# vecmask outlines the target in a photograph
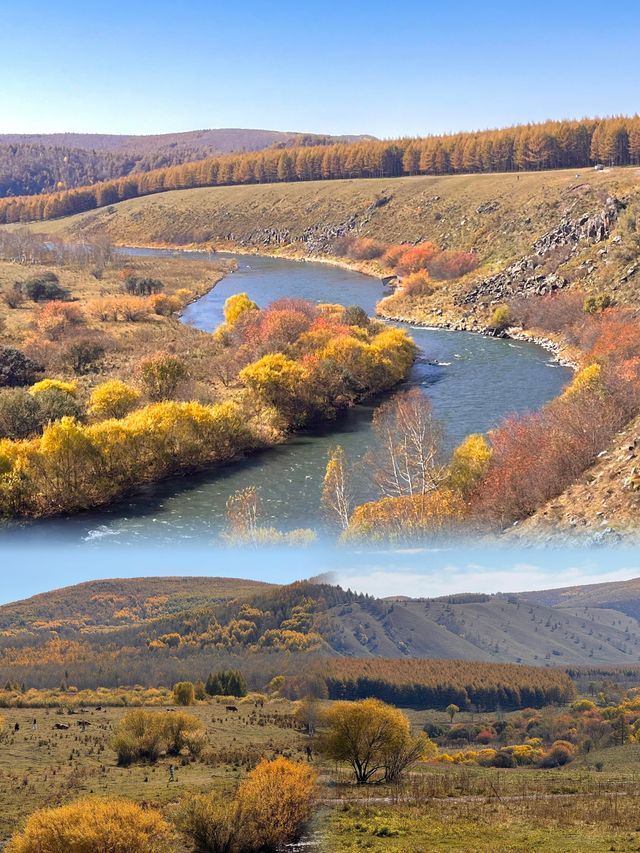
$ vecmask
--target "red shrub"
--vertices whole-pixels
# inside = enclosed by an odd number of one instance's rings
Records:
[[[630,419],[638,404],[638,391],[631,383],[625,382],[614,372],[604,372],[599,388],[589,388],[554,400],[540,412],[522,417],[514,416],[507,419],[490,435],[493,452],[491,464],[473,500],[473,509],[479,515],[504,525],[529,515],[538,507],[559,494],[587,468],[620,428]]]
[[[426,266],[431,276],[436,279],[452,280],[460,277],[476,269],[479,263],[477,253],[469,252],[442,251],[427,261]]]
[[[397,271],[402,275],[416,272],[420,270],[427,269],[429,263],[439,251],[438,247],[432,242],[424,242],[405,250],[401,255],[397,263]]]

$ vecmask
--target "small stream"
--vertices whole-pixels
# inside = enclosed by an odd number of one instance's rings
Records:
[[[295,435],[286,443],[227,466],[144,486],[131,496],[97,511],[5,529],[0,535],[4,540],[57,541],[81,543],[140,544],[176,543],[182,540],[213,541],[224,523],[226,501],[235,491],[250,485],[258,486],[265,522],[282,528],[311,527],[322,529],[319,508],[322,479],[329,449],[340,443],[351,460],[361,459],[372,440],[371,421],[376,401],[355,407],[336,422],[314,431]],[[471,333],[408,327],[421,352],[403,388],[418,387],[430,398],[435,414],[443,424],[449,449],[471,432],[486,432],[509,413],[535,410],[558,394],[572,372],[554,362],[549,353],[534,344],[485,337]],[[223,320],[223,303],[232,293],[245,292],[263,308],[277,298],[294,296],[317,302],[359,304],[371,315],[384,292],[379,280],[327,264],[223,253],[218,256],[236,260],[238,269],[186,310],[182,321],[209,332]],[[356,485],[360,500],[376,497],[363,473]],[[163,250],[139,249],[122,251],[147,255],[180,254]],[[185,253],[190,260],[200,255]]]

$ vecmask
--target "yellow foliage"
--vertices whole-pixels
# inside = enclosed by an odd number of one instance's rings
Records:
[[[99,419],[116,418],[122,418],[136,406],[141,396],[138,390],[118,379],[111,379],[97,386],[91,394],[89,399],[88,410],[91,415]]]
[[[77,394],[77,383],[54,379],[46,378],[36,383],[30,387],[29,392],[30,394],[35,395],[51,389],[55,389],[63,392],[75,397]]]
[[[601,379],[602,369],[600,363],[594,363],[579,371],[564,391],[562,397],[566,399],[578,394],[586,391],[597,392],[601,387]]]
[[[471,491],[487,470],[492,456],[492,449],[482,434],[470,434],[455,450],[449,465],[447,481],[451,488],[463,494]]]
[[[229,326],[234,326],[242,314],[248,311],[252,311],[259,310],[258,305],[245,293],[231,295],[225,302],[224,307],[224,314],[226,322]]]
[[[41,513],[87,507],[109,499],[131,485],[163,477],[183,467],[190,467],[227,460],[254,442],[240,408],[232,402],[209,406],[194,402],[184,403],[166,401],[138,409],[120,420],[111,419],[85,427],[69,416],[47,426],[41,438],[28,441],[0,440],[0,457],[3,461],[4,473],[0,472],[0,514]]]
[[[159,293],[148,297],[149,303],[154,313],[161,316],[170,316],[179,311],[184,306],[178,296]]]
[[[311,816],[316,796],[317,774],[306,764],[292,762],[285,758],[280,757],[273,760],[262,760],[239,787],[237,794],[240,812],[248,816],[247,839],[249,849],[278,849],[288,842],[295,840]]]
[[[386,781],[395,782],[409,766],[419,760],[433,757],[436,752],[435,745],[423,734],[413,738],[410,721],[398,708],[376,699],[371,698],[358,701],[339,701],[327,708],[322,715],[325,728],[319,742],[321,751],[328,757],[339,762],[346,762],[352,767],[357,782],[361,784],[371,782],[382,772]]]
[[[62,807],[36,811],[29,817],[23,830],[13,836],[7,848],[7,853],[94,853],[107,850],[111,853],[143,853],[169,851],[173,834],[170,826],[157,810],[149,808],[143,808],[136,803],[123,799],[84,798]]]
[[[164,713],[137,709],[128,712],[119,722],[111,740],[111,746],[117,754],[119,764],[126,766],[140,759],[155,761],[161,752],[165,751],[172,755],[178,755],[185,747],[195,756],[201,752],[206,742],[206,731],[201,721],[192,715],[182,712]]]
[[[396,497],[388,497],[362,504],[356,508],[350,518],[348,527],[344,534],[345,540],[358,540],[362,539],[404,541],[423,536],[437,536],[449,534],[454,527],[464,520],[466,508],[461,496],[451,489],[441,488],[427,494]]]

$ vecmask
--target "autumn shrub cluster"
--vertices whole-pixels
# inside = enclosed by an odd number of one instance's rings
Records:
[[[583,353],[584,368],[578,372],[563,394],[534,414],[510,417],[490,433],[492,456],[490,465],[470,502],[471,513],[483,519],[503,525],[530,515],[535,509],[561,492],[591,465],[617,432],[635,415],[640,404],[640,331],[635,316],[627,310],[609,308],[595,313],[585,312],[582,295],[564,294],[517,302],[510,309],[522,325],[559,333]]]
[[[425,242],[414,245],[403,245],[388,247],[382,259],[386,266],[401,276],[409,276],[420,272],[428,274],[432,279],[441,280],[450,280],[459,278],[476,269],[479,263],[478,256],[473,252],[442,250],[435,244],[431,242]]]
[[[158,853],[170,853],[174,848],[173,843],[174,833],[171,826],[156,809],[145,808],[129,800],[87,797],[57,808],[38,810],[29,817],[24,828],[13,836],[6,849],[11,853],[94,853],[107,850],[111,853],[148,853],[152,850]]]
[[[448,725],[432,722],[425,724],[425,732],[437,741],[442,750],[437,760],[447,763],[476,763],[483,766],[512,767],[527,765],[545,768],[558,767],[570,762],[579,753],[585,755],[593,750],[640,742],[640,689],[633,688],[615,699],[601,691],[591,699],[584,697],[575,700],[570,706],[546,707],[540,710],[526,708],[519,713],[497,719],[493,722],[467,722]],[[451,745],[459,747],[456,752],[451,749]]]
[[[347,236],[338,239],[334,244],[333,251],[336,255],[358,261],[365,260],[379,260],[384,267],[403,277],[403,287],[409,287],[413,296],[417,295],[420,285],[424,291],[428,280],[453,280],[461,277],[477,268],[479,261],[477,253],[448,250],[441,250],[434,242],[424,242],[414,245],[408,244],[390,245],[368,238],[352,236]],[[422,274],[408,283],[405,279],[418,274]]]
[[[296,763],[281,757],[273,760],[263,759],[239,786],[233,797],[223,796],[216,792],[186,797],[180,809],[178,825],[199,850],[211,853],[254,853],[280,850],[300,837],[312,814],[316,798],[316,772],[306,764]]]
[[[252,392],[261,404],[276,411],[288,427],[299,427],[315,421],[334,417],[338,411],[369,395],[393,387],[407,374],[415,356],[415,346],[405,332],[368,319],[360,309],[337,306],[318,306],[299,299],[281,299],[262,311],[243,293],[228,299],[225,309],[226,323],[217,330],[216,335],[221,344],[243,366],[239,373],[240,382]]]
[[[570,763],[575,758],[576,750],[574,745],[566,741],[555,741],[546,751],[534,742],[501,747],[497,749],[488,747],[476,750],[472,749],[462,750],[455,753],[442,753],[435,758],[437,762],[445,764],[476,764],[483,767],[512,768],[526,766],[533,766],[543,768],[556,768]]]
[[[166,712],[137,709],[128,712],[119,722],[111,740],[111,746],[117,755],[118,763],[123,766],[127,766],[136,761],[144,760],[152,762],[156,761],[161,753],[176,756],[186,749],[191,756],[198,756],[206,744],[206,734],[203,724],[195,716],[182,712]]]
[[[120,419],[111,419],[85,425],[73,417],[65,416],[48,424],[40,437],[21,440],[0,439],[0,516],[47,515],[90,507],[104,503],[138,484],[159,479],[180,470],[228,460],[237,454],[254,446],[255,440],[239,407],[231,402],[208,406],[195,402],[162,401],[136,410]]]

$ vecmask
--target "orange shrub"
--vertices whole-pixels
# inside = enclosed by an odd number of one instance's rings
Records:
[[[419,271],[411,273],[402,279],[402,287],[405,293],[410,296],[428,296],[432,295],[436,288],[431,280],[427,270],[419,270]]]
[[[147,298],[151,309],[156,315],[165,316],[170,316],[179,311],[183,308],[181,300],[175,296],[171,296],[162,293],[158,293]]]
[[[52,300],[39,309],[36,321],[38,331],[44,337],[50,340],[57,340],[64,336],[70,329],[84,324],[84,315],[78,306],[64,302]]]
[[[280,757],[273,760],[262,760],[238,789],[237,798],[241,812],[248,816],[247,840],[255,845],[252,849],[278,849],[297,838],[311,816],[316,796],[317,773],[306,764],[292,762],[285,758]]]
[[[424,242],[406,249],[401,255],[397,263],[397,271],[402,275],[404,275],[426,269],[429,263],[439,251],[437,245],[431,242]]]
[[[426,261],[426,267],[433,278],[438,279],[450,280],[458,278],[476,269],[479,263],[477,255],[473,252],[441,251]]]
[[[398,264],[401,257],[409,248],[407,244],[402,244],[400,245],[390,246],[385,252],[382,259],[384,264],[394,270]]]

